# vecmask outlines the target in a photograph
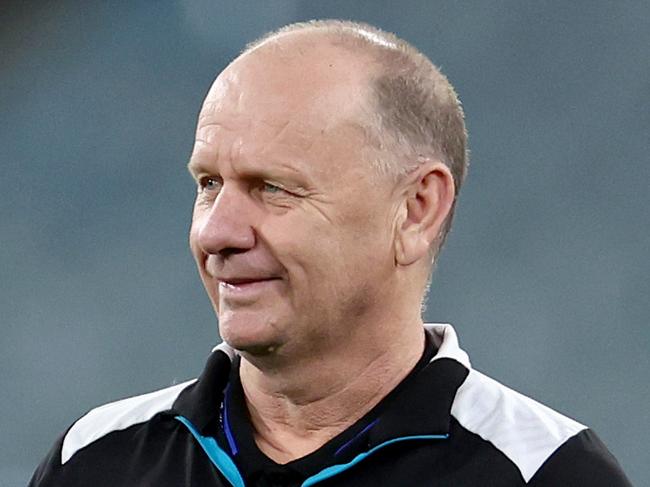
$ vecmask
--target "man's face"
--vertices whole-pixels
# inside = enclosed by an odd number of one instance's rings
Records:
[[[218,316],[221,337],[235,348],[257,355],[281,349],[288,353],[311,353],[359,332],[358,323],[368,322],[390,305],[389,283],[394,264],[393,242],[395,207],[392,183],[375,175],[364,155],[364,131],[352,122],[361,120],[360,101],[365,95],[367,67],[350,53],[325,45],[307,57],[294,46],[279,52],[265,46],[236,61],[219,76],[206,99],[199,118],[195,145],[189,167],[199,183],[189,241],[203,282]]]

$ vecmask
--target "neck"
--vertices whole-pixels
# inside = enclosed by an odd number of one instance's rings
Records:
[[[258,447],[268,456],[279,463],[286,463],[314,451],[363,417],[406,377],[421,357],[424,349],[424,330],[421,320],[409,323],[401,323],[382,339],[362,333],[333,350],[322,353],[315,351],[310,358],[296,363],[286,360],[268,367],[242,356],[240,375]]]

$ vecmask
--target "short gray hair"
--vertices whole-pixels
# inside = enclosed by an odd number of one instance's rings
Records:
[[[457,197],[467,171],[468,163],[467,137],[462,106],[451,84],[435,65],[423,54],[407,42],[390,33],[365,23],[339,20],[313,20],[290,24],[269,33],[247,45],[242,54],[246,54],[268,41],[289,33],[301,31],[313,31],[331,35],[334,42],[346,47],[369,53],[379,65],[377,72],[371,79],[369,135],[378,154],[372,162],[380,173],[399,179],[418,167],[423,160],[434,158],[439,159],[450,168],[455,184],[455,196],[453,204],[437,238],[432,245],[431,256],[433,260],[442,246],[450,229]]]

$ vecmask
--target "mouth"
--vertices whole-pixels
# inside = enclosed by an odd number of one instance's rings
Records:
[[[257,298],[274,287],[275,282],[281,279],[277,277],[248,277],[246,278],[227,278],[217,279],[218,283],[219,291],[220,296],[225,299],[238,301],[243,300],[247,301]]]
[[[280,278],[272,277],[253,277],[251,278],[228,278],[218,279],[219,284],[228,287],[244,287],[250,285],[276,280]]]

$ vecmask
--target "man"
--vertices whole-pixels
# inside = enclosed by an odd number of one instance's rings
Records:
[[[291,25],[254,43],[220,74],[208,94],[199,117],[196,139],[189,167],[198,187],[189,242],[202,280],[218,317],[223,343],[212,352],[200,379],[96,408],[80,419],[61,437],[33,477],[31,486],[191,486],[366,486],[630,486],[613,457],[591,430],[513,391],[472,369],[450,325],[423,325],[420,312],[432,266],[445,239],[466,167],[466,137],[461,106],[450,84],[425,57],[403,41],[370,26],[335,20]]]

